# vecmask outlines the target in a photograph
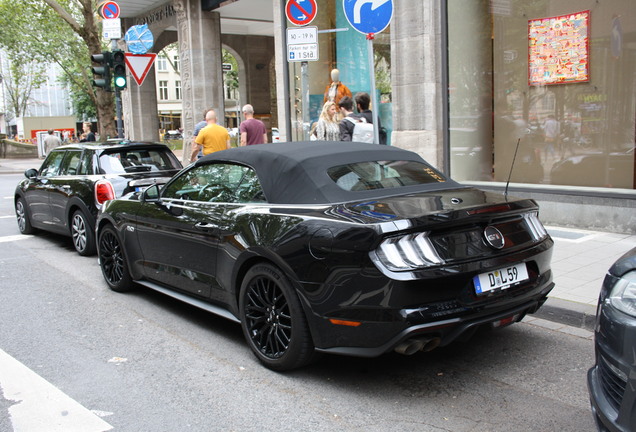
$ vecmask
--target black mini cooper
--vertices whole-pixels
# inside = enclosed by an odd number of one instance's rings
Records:
[[[162,144],[121,141],[104,143],[84,143],[61,146],[50,152],[39,169],[30,169],[25,172],[25,178],[18,185],[15,191],[14,202],[19,229],[22,234],[32,234],[38,229],[71,236],[75,248],[80,255],[90,255],[95,253],[95,221],[98,212],[104,202],[141,189],[153,184],[163,184],[183,167],[170,148]]]

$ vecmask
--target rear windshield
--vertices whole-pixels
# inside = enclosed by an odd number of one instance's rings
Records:
[[[155,172],[169,170],[180,169],[175,158],[167,151],[162,149],[122,149],[115,151],[102,153],[99,158],[99,162],[100,168],[103,174],[115,174],[141,172]]]
[[[336,166],[328,169],[328,176],[342,189],[348,191],[359,191],[395,188],[433,183],[439,183],[447,181],[444,176],[426,164],[414,161],[372,161],[370,162],[361,162]]]

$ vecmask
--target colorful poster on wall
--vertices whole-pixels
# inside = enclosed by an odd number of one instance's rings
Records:
[[[561,16],[528,20],[529,48],[528,58],[529,62],[529,85],[533,86],[555,84],[589,82],[589,46],[590,10]]]

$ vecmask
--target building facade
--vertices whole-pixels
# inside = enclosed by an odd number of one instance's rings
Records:
[[[241,95],[279,128],[282,140],[296,141],[308,139],[310,127],[322,107],[333,69],[338,69],[340,81],[353,93],[368,92],[375,102],[373,108],[390,135],[390,144],[418,152],[430,162],[462,182],[493,190],[508,188],[510,194],[536,198],[542,206],[542,218],[546,223],[636,233],[636,165],[634,152],[636,117],[636,13],[632,0],[470,0],[355,2],[351,0],[316,0],[317,13],[307,27],[316,27],[318,59],[291,61],[288,28],[302,28],[286,0],[247,0],[225,1],[172,0],[129,22],[149,22],[159,40],[178,41],[182,68],[183,126],[187,136],[204,107],[222,107],[221,47],[229,47],[238,60]],[[368,20],[392,6],[391,25],[372,35],[361,33],[352,24],[351,4],[359,6],[357,13]],[[248,18],[255,28],[268,27],[259,34],[238,34],[230,25],[240,18]],[[148,103],[132,89],[129,105],[132,112]],[[260,10],[261,18],[247,17],[249,10]]]

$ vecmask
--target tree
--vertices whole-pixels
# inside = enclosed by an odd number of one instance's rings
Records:
[[[13,53],[8,53],[3,62],[0,63],[0,71],[2,78],[2,85],[5,87],[6,109],[17,117],[21,117],[25,115],[28,108],[34,102],[31,97],[32,92],[43,84],[46,80],[46,76],[43,71],[38,69],[39,65],[36,62],[27,60],[22,56],[17,56]]]
[[[86,94],[95,108],[100,127],[99,132],[102,137],[117,135],[114,118],[114,101],[112,93],[93,88],[91,84],[92,78],[90,71],[90,54],[99,53],[103,50],[99,25],[96,19],[94,0],[0,0],[0,46],[26,57],[41,61],[43,64],[53,62],[58,64],[64,72],[65,79],[71,89],[71,95],[77,103],[76,107],[86,107],[85,114],[91,114],[91,109],[87,108],[86,99],[77,96]]]

